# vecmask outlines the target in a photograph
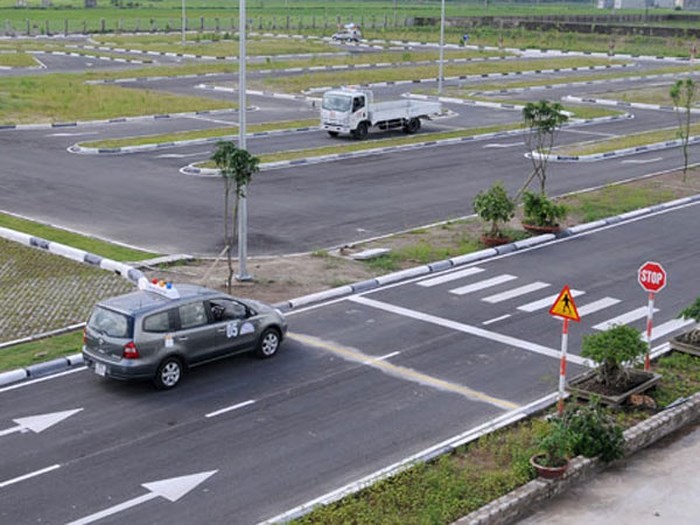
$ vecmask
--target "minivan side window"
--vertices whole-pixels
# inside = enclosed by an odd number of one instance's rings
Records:
[[[202,301],[185,304],[178,308],[181,328],[184,329],[191,328],[207,324],[208,320],[204,304]]]
[[[145,318],[143,322],[143,331],[150,332],[163,333],[172,331],[170,323],[169,311],[162,312],[151,315]]]
[[[248,311],[244,304],[227,299],[214,299],[210,301],[210,308],[214,322],[245,319],[247,317]]]

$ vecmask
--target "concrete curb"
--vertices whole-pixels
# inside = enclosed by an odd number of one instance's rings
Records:
[[[610,99],[602,99],[582,97],[578,97],[569,95],[562,98],[562,100],[583,103],[630,108],[654,110],[674,111],[675,112],[680,111],[685,112],[685,110],[681,108],[679,109],[674,106],[661,105],[633,102],[628,102]],[[691,108],[691,113],[696,114],[700,113],[700,109],[696,108]]]
[[[28,51],[29,54],[35,55],[39,54],[77,57],[82,58],[88,58],[105,61],[110,61],[122,63],[131,63],[138,64],[151,63],[154,61],[111,57],[78,53],[57,51],[42,51]]]
[[[0,386],[4,386],[24,380],[29,379],[34,379],[57,373],[83,364],[83,358],[81,354],[75,354],[44,362],[35,364],[24,368],[12,370],[7,372],[0,373]]]
[[[573,460],[563,478],[559,480],[551,480],[535,479],[477,510],[455,521],[453,525],[501,525],[526,517],[535,506],[564,492],[577,483],[585,480],[605,469],[606,465],[596,458],[589,459],[579,456]],[[700,392],[688,398],[681,399],[678,404],[650,417],[625,431],[625,456],[628,457],[676,431],[700,417]]]

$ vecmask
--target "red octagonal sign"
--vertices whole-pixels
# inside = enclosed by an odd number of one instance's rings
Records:
[[[656,293],[663,289],[666,285],[666,273],[662,266],[659,263],[648,261],[638,269],[638,281],[644,290]]]

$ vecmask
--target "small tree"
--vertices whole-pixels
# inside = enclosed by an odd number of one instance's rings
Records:
[[[560,220],[566,219],[567,211],[565,204],[557,204],[547,198],[544,194],[525,191],[523,195],[523,201],[524,223],[531,224],[536,226],[549,227],[558,226]]]
[[[549,156],[554,146],[556,137],[563,124],[568,121],[568,117],[564,112],[560,103],[551,103],[545,99],[535,103],[527,103],[522,111],[523,123],[526,130],[526,144],[530,152],[533,169],[526,182],[516,196],[516,200],[536,177],[540,183],[540,193],[544,195],[547,176],[546,172]]]
[[[494,237],[503,237],[499,224],[508,222],[515,215],[515,202],[508,195],[501,182],[497,181],[488,191],[479,192],[473,200],[473,208],[480,218],[491,225],[488,235]]]
[[[238,148],[235,143],[226,141],[218,141],[216,150],[211,158],[217,166],[224,181],[224,241],[227,257],[229,273],[227,279],[227,291],[231,292],[232,283],[234,272],[232,260],[232,252],[237,235],[237,223],[240,198],[245,197],[246,186],[250,183],[253,174],[259,171],[259,159],[253,156],[246,150]],[[232,190],[236,191],[235,196],[233,213],[230,213],[230,199]]]
[[[629,377],[629,372],[624,363],[632,362],[644,356],[647,350],[647,344],[643,341],[639,330],[626,325],[614,325],[613,327],[598,333],[583,336],[581,356],[593,360],[597,365],[596,372],[599,382],[608,387],[613,388],[624,386]]]
[[[683,319],[691,319],[700,324],[700,296],[693,303],[680,312],[679,317]],[[700,345],[700,327],[696,327],[688,332],[686,336],[687,342],[693,344]]]
[[[673,101],[678,119],[679,127],[678,135],[682,143],[682,150],[684,159],[683,176],[683,182],[686,182],[689,158],[688,143],[689,143],[691,122],[691,113],[697,97],[697,87],[693,80],[689,78],[684,81],[679,79],[670,89],[670,96]]]

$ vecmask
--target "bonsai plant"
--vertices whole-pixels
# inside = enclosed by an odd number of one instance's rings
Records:
[[[512,219],[515,213],[515,203],[513,199],[509,197],[501,182],[497,180],[488,191],[479,192],[473,200],[473,209],[483,221],[490,223],[490,230],[482,236],[482,241],[486,244],[502,244],[510,240],[502,232],[500,225],[507,222]]]
[[[523,207],[524,217],[522,222],[525,229],[529,231],[544,232],[559,231],[559,221],[566,219],[567,211],[565,205],[561,204],[556,204],[548,198],[545,194],[526,191],[523,195]]]
[[[696,325],[695,327],[673,338],[671,343],[672,349],[700,356],[700,326]],[[681,311],[678,317],[685,319],[691,319],[700,324],[700,297],[697,297],[694,302]]]
[[[538,448],[541,452],[531,457],[530,462],[540,476],[549,479],[554,479],[562,476],[568,467],[572,441],[570,431],[568,426],[564,420],[558,418],[552,420],[545,431],[541,435],[537,444]]]
[[[605,331],[583,336],[581,356],[590,359],[597,365],[594,371],[574,379],[569,383],[569,390],[581,397],[590,398],[594,395],[599,395],[602,402],[608,404],[619,405],[632,395],[643,391],[651,387],[660,379],[660,375],[632,368],[630,365],[639,360],[646,354],[648,348],[639,330],[626,325],[615,325]]]

